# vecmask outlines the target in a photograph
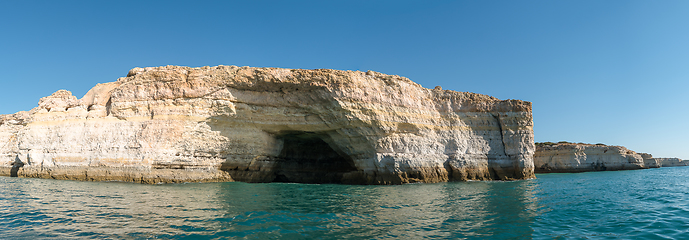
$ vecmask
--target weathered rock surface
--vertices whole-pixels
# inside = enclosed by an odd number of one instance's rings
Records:
[[[535,173],[570,172],[605,171],[618,170],[629,170],[646,168],[644,164],[644,159],[642,155],[621,146],[613,146],[570,143],[544,144],[538,143],[536,146],[536,151],[534,155]]]
[[[661,165],[658,159],[652,157],[652,155],[647,153],[639,153],[642,157],[644,162],[644,166],[648,168],[657,168],[661,167]]]
[[[662,167],[671,167],[688,166],[688,162],[678,158],[654,158],[659,164]]]
[[[0,124],[0,175],[87,180],[109,180],[154,183],[161,182],[241,181],[252,182],[280,181],[313,183],[322,182],[364,184],[395,184],[417,182],[439,182],[455,180],[525,179],[533,177],[533,137],[531,103],[517,100],[502,100],[479,94],[424,88],[406,78],[373,72],[263,68],[224,66],[195,68],[168,66],[132,69],[126,78],[95,86],[80,100],[64,89],[42,99],[32,111],[2,116]]]

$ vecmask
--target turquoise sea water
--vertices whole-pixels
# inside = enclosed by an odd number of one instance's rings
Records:
[[[0,239],[7,239],[172,239],[339,239],[343,238],[366,239],[577,239],[689,239],[689,167],[676,167],[644,170],[569,174],[540,174],[533,180],[507,182],[464,182],[391,186],[365,186],[274,183],[266,184],[220,183],[149,185],[109,182],[86,182],[0,177]]]

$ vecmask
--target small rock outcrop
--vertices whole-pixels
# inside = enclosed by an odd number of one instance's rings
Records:
[[[650,154],[646,153],[639,153],[642,157],[644,162],[644,166],[648,168],[657,168],[661,167],[661,165],[659,161]]]
[[[646,168],[644,159],[642,155],[621,146],[608,146],[600,144],[595,145],[591,144],[559,142],[561,143],[537,143],[534,157],[535,173],[553,173],[600,171],[625,170],[630,170]]]
[[[198,68],[167,66],[132,69],[127,76],[110,83],[98,84],[79,100],[65,89],[41,99],[38,106],[29,112],[0,116],[0,174],[34,177],[101,181],[106,180],[152,183],[218,181],[389,184],[497,179],[501,180],[534,178],[532,103],[518,100],[501,100],[481,94],[424,88],[406,78],[369,71],[310,70],[224,66]]]

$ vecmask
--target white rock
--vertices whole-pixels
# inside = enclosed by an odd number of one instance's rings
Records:
[[[481,94],[424,88],[406,78],[374,72],[261,68],[226,66],[196,68],[165,66],[132,69],[126,77],[110,83],[99,84],[78,100],[64,89],[40,100],[38,107],[20,117],[5,117],[0,128],[0,160],[6,163],[19,159],[26,164],[19,172],[20,176],[89,180],[115,180],[141,182],[228,181],[268,182],[273,181],[356,183],[365,184],[396,184],[414,182],[438,182],[454,180],[525,179],[533,177],[533,130],[531,103],[517,100],[501,100]]]
[[[568,143],[560,143],[556,144],[536,144],[536,152],[534,155],[535,173],[562,172],[575,172],[623,170],[628,170],[645,168],[642,155],[621,146],[614,146]]]

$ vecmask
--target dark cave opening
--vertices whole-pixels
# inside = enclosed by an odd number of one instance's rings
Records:
[[[324,133],[302,132],[284,132],[278,136],[284,143],[275,168],[273,182],[300,183],[342,183],[343,175],[345,173],[357,170],[352,159],[344,154],[334,149],[326,140],[330,139],[328,135]]]

